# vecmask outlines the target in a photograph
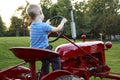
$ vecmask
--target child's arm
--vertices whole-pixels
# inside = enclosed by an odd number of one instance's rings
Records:
[[[67,21],[67,19],[65,18],[63,18],[60,24],[56,27],[52,27],[52,32],[56,32],[61,31],[64,26],[64,25]]]

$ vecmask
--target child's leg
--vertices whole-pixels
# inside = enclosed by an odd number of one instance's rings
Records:
[[[42,60],[42,64],[41,71],[44,75],[49,73],[49,64],[50,64],[48,60]]]
[[[51,63],[52,61],[52,67],[53,71],[56,70],[60,70],[61,69],[60,58],[59,57],[52,59]]]
[[[49,68],[50,62],[47,60],[42,60],[42,64],[41,71],[43,74],[48,74],[49,72]],[[50,44],[47,48],[46,46],[46,49],[52,50],[52,46]]]

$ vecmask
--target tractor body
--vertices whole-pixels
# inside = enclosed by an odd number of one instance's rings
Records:
[[[106,65],[105,58],[105,47],[103,42],[101,41],[91,41],[89,42],[82,42],[74,43],[79,47],[77,47],[73,44],[69,43],[67,44],[63,44],[57,47],[56,50],[60,55],[61,63],[63,71],[64,70],[65,70],[69,71],[75,75],[80,76],[78,77],[83,77],[87,79],[88,79],[92,76],[98,76],[98,75],[102,77],[104,77],[104,76],[109,74],[110,70],[109,66]]]

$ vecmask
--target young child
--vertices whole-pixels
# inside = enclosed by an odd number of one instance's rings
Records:
[[[30,47],[32,48],[36,48],[49,49],[48,38],[48,33],[50,32],[54,32],[61,31],[64,26],[64,25],[67,21],[68,20],[64,18],[58,26],[54,27],[48,24],[49,23],[49,20],[47,21],[48,23],[44,22],[42,22],[44,19],[44,15],[42,11],[42,8],[37,5],[33,4],[30,4],[27,9],[27,13],[29,17],[32,21],[31,25],[30,26]],[[51,60],[53,70],[56,70],[61,69],[60,60],[59,58],[55,58]],[[49,73],[49,62],[48,60],[44,60],[43,59],[42,64],[41,72],[45,74]]]

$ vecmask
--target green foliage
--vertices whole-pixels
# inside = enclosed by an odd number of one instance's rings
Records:
[[[115,39],[116,39],[115,35],[119,35],[120,33],[120,25],[119,20],[120,22],[120,16],[113,15],[109,16],[105,19],[104,24],[105,28],[104,26],[105,32],[107,35],[109,40],[112,38],[109,36],[113,35]]]
[[[41,6],[44,14],[45,16],[45,20],[49,19],[50,17],[50,8],[52,4],[52,1],[50,0],[41,0],[40,3]]]
[[[58,12],[57,8],[58,10],[58,5],[57,4],[53,4],[50,9],[50,17],[52,17],[57,15],[57,10]]]
[[[88,0],[89,9],[91,10],[90,13],[92,15],[100,14],[101,15],[106,16],[110,14],[114,15],[115,14],[116,14],[119,9],[119,3],[118,5],[119,1],[120,0]]]
[[[58,0],[58,2],[54,4],[53,4],[51,0],[41,0],[40,3],[41,7],[42,5],[44,16],[45,14],[45,21],[50,18],[54,16],[63,16],[68,19],[67,25],[66,27],[66,31],[65,35],[71,37],[71,33],[70,22],[71,21],[69,9],[73,6],[73,11],[75,20],[77,35],[78,37],[82,35],[83,34],[94,35],[90,37],[98,38],[96,37],[99,36],[99,33],[103,33],[105,35],[103,36],[109,35],[109,36],[113,35],[120,34],[119,31],[120,31],[119,26],[120,25],[119,23],[120,19],[119,8],[120,7],[119,0],[91,0],[80,2],[70,3],[75,0]],[[26,1],[27,4],[25,6],[21,6],[15,11],[17,12],[22,11],[21,16],[23,17],[21,18],[23,22],[22,29],[20,34],[25,35],[23,36],[29,35],[29,31],[27,27],[29,26],[30,22],[28,22],[28,17],[25,12],[27,7],[30,4]],[[7,35],[12,34],[13,36],[18,35],[15,31],[11,31],[12,32],[7,33]],[[9,29],[11,30],[11,28]]]
[[[77,31],[77,35],[80,36],[82,34],[86,34],[90,32],[91,31],[90,22],[90,18],[87,14],[87,3],[83,1],[84,2],[78,2],[74,3],[75,7],[74,5],[75,9],[74,8],[75,15],[75,19]]]
[[[120,26],[119,22],[120,20],[120,16],[114,16],[112,15],[108,17],[107,16],[105,24],[106,26],[106,32],[107,34],[111,34],[115,35],[116,34],[120,34],[120,27],[118,26]]]
[[[90,26],[92,27],[91,30],[92,28],[91,33],[95,34],[94,35],[95,37],[97,33],[98,36],[99,33],[103,33],[105,35],[103,36],[107,35],[111,34],[109,35],[114,35],[112,31],[108,30],[107,31],[108,27],[106,30],[107,25],[108,26],[110,27],[108,28],[116,27],[114,26],[119,27],[115,25],[118,23],[116,23],[117,21],[116,19],[112,18],[114,22],[112,22],[112,25],[107,23],[108,21],[109,23],[109,19],[112,19],[110,17],[118,16],[119,14],[118,15],[119,5],[120,7],[119,3],[119,0],[88,0],[88,2],[87,7],[89,7],[85,9],[88,9],[88,15],[91,21],[90,22]]]
[[[59,15],[65,17],[68,21],[66,27],[66,31],[65,32],[67,33],[64,33],[68,36],[71,36],[70,21],[71,21],[69,9],[71,9],[71,5],[72,7],[71,2],[70,0],[58,0],[57,4],[58,6],[56,10],[57,10],[57,15]]]
[[[0,15],[0,36],[4,36],[5,27],[1,17]]]
[[[21,26],[22,31],[21,29],[22,33],[20,33],[24,36],[28,36],[29,34],[29,32],[28,27],[31,22],[29,20],[28,16],[26,12],[27,6],[28,8],[29,3],[30,2],[26,1],[26,5],[25,6],[21,6],[17,8],[16,12],[23,12],[21,14],[21,18],[23,22],[23,24]]]
[[[17,18],[19,17],[13,16],[12,15],[11,22],[11,26],[9,31],[14,32],[12,33],[16,35],[14,36],[20,36],[20,34],[22,27],[23,23],[22,19]]]

